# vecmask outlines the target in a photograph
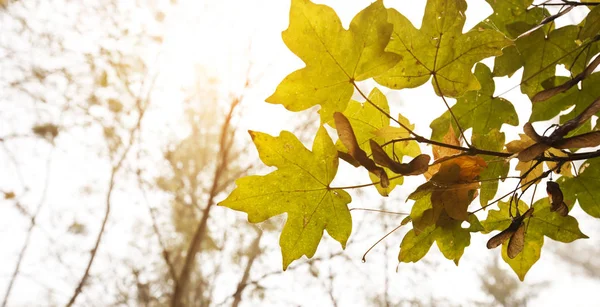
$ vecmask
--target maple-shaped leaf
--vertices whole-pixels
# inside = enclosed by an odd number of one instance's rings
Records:
[[[388,115],[390,111],[386,96],[379,89],[374,88],[369,95],[368,98],[375,106],[367,102],[361,103],[357,101],[351,100],[347,108],[343,113],[350,123],[353,129],[358,144],[361,149],[365,151],[368,156],[372,156],[372,151],[368,141],[372,140],[381,145],[389,141],[396,139],[410,137],[409,132],[403,128],[390,126],[390,119],[377,108],[384,110]],[[420,153],[420,147],[416,141],[405,141],[387,145],[383,150],[391,157],[396,157],[400,162],[404,156],[417,157]],[[378,191],[381,195],[386,196],[398,185],[403,184],[403,177],[399,177],[389,181],[389,186],[384,188],[379,184],[375,185]],[[399,121],[411,129],[414,129],[414,125],[410,123],[407,119],[399,115]],[[348,151],[341,141],[336,142],[337,149],[342,152]],[[398,175],[388,168],[384,168],[389,179]],[[381,179],[370,173],[370,176],[373,182],[377,182]]]
[[[443,214],[434,222],[431,217],[435,215],[433,205],[429,197],[424,197],[417,200],[413,206],[410,216],[413,222],[413,229],[406,234],[402,241],[398,258],[400,262],[416,262],[426,255],[433,243],[436,242],[439,249],[446,258],[454,261],[457,265],[464,252],[465,248],[470,245],[470,232],[480,232],[483,228],[475,215],[470,215],[467,220],[470,225],[468,228],[461,227],[462,221],[458,221],[451,218],[447,215]]]
[[[457,103],[451,109],[461,128],[466,131],[469,128],[473,128],[473,139],[487,134],[490,130],[495,129],[500,130],[503,124],[513,125],[514,126],[518,125],[518,116],[511,102],[505,99],[494,96],[495,86],[490,69],[482,63],[478,63],[475,68],[475,76],[481,85],[481,89],[477,91],[472,91],[457,99]],[[448,127],[452,125],[455,132],[459,132],[456,122],[452,117],[448,110],[441,116],[434,120],[431,124],[433,140],[440,141],[447,132]]]
[[[600,161],[597,159],[592,159],[582,163],[577,175],[571,178],[561,177],[557,181],[561,188],[564,196],[565,203],[574,202],[577,200],[582,209],[588,214],[596,218],[600,218]]]
[[[258,223],[287,212],[287,220],[280,237],[280,243],[283,259],[284,271],[291,262],[303,256],[313,257],[325,229],[344,249],[352,228],[351,215],[346,205],[352,200],[346,191],[330,189],[329,185],[336,175],[338,164],[337,150],[325,129],[321,127],[317,133],[311,153],[292,133],[284,131],[277,137],[258,132],[250,132],[261,159],[267,166],[274,166],[278,169],[264,176],[248,176],[236,180],[236,189],[223,201],[219,205],[247,213],[249,222]]]
[[[434,89],[438,95],[453,97],[458,97],[469,91],[480,89],[479,83],[471,71],[474,64],[485,58],[502,54],[501,49],[513,43],[501,33],[493,30],[478,29],[462,34],[465,21],[465,12],[468,6],[464,0],[429,0],[427,3],[421,29],[416,29],[408,19],[394,9],[388,9],[388,19],[394,26],[394,31],[386,50],[400,55],[401,59],[396,66],[375,79],[378,83],[394,89],[411,88],[422,85],[434,76]]]
[[[530,218],[524,219],[523,249],[512,259],[508,257],[508,240],[503,243],[502,254],[503,260],[508,263],[521,280],[524,280],[526,274],[533,265],[539,259],[545,236],[557,241],[568,243],[580,238],[587,238],[587,236],[580,231],[576,219],[570,216],[562,217],[556,212],[551,212],[551,206],[547,198],[543,198],[534,203],[533,208],[535,209]],[[499,202],[499,210],[489,210],[487,219],[481,222],[487,232],[498,230],[503,231],[509,227],[513,220],[510,218],[508,202]],[[519,211],[523,213],[527,212],[529,208],[522,200],[519,204]],[[512,206],[513,216],[516,211],[514,205]]]
[[[283,39],[288,48],[304,61],[306,67],[291,73],[278,86],[274,94],[266,99],[268,103],[280,104],[292,111],[301,111],[316,105],[321,105],[320,114],[323,122],[329,122],[334,112],[344,111],[353,93],[353,82],[367,79],[379,75],[395,65],[400,57],[392,53],[384,51],[392,32],[392,25],[387,22],[387,12],[381,0],[375,2],[357,14],[351,22],[349,30],[344,29],[339,18],[333,9],[327,6],[315,4],[307,0],[293,0],[290,9],[290,25],[282,34]]]

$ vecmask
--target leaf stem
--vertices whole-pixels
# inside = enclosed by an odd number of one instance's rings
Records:
[[[469,148],[473,148],[471,144],[469,143],[464,134],[464,132],[461,126],[460,125],[458,120],[448,103],[440,86],[438,81],[437,74],[433,73],[433,79],[440,96],[442,99],[448,110],[456,124],[463,139]]]

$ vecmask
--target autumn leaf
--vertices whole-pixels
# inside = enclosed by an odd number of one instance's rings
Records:
[[[378,83],[394,89],[413,88],[422,85],[434,76],[434,89],[438,95],[453,97],[458,97],[469,91],[480,89],[480,85],[471,70],[475,63],[487,57],[500,55],[503,48],[513,43],[501,33],[493,30],[479,29],[462,34],[467,6],[465,0],[429,0],[427,3],[421,29],[416,29],[408,19],[394,9],[388,9],[388,19],[394,26],[394,31],[386,50],[400,55],[401,59],[396,66],[375,79]]]
[[[280,83],[273,95],[267,98],[266,102],[282,105],[291,111],[301,111],[316,105],[321,105],[320,114],[323,122],[328,122],[332,117],[334,112],[344,112],[354,90],[352,83],[380,75],[396,64],[401,57],[392,53],[384,51],[392,32],[392,25],[387,22],[387,12],[381,0],[375,2],[357,14],[351,22],[349,30],[345,30],[334,10],[327,6],[315,4],[307,0],[292,0],[290,11],[290,25],[282,34],[283,40],[289,49],[304,61],[306,67],[291,73]]]
[[[409,137],[409,132],[401,127],[390,126],[390,118],[379,110],[384,110],[388,115],[390,111],[386,97],[379,89],[374,88],[368,96],[368,102],[362,103],[352,100],[348,105],[347,109],[343,113],[350,123],[354,132],[358,145],[369,156],[373,155],[369,142],[371,140],[379,144],[384,144],[392,140]],[[390,157],[394,157],[401,161],[404,156],[416,157],[421,153],[420,149],[416,141],[401,141],[384,147],[385,153]],[[403,177],[399,177],[389,181],[389,186],[384,188],[379,184],[375,185],[378,191],[381,195],[386,196],[398,185],[403,184]],[[410,123],[407,119],[400,115],[398,120],[410,129],[414,129],[414,125]],[[336,144],[337,149],[342,152],[347,152],[347,148],[339,140]],[[398,175],[388,168],[384,168],[389,179]],[[372,181],[377,182],[380,180],[378,176],[370,174]]]
[[[371,173],[377,176],[382,187],[383,188],[388,188],[389,184],[389,179],[384,169],[376,165],[374,161],[368,157],[366,152],[359,147],[357,140],[352,127],[347,118],[341,112],[336,112],[334,115],[335,124],[339,139],[347,149],[349,155],[361,165],[367,169]]]
[[[291,262],[303,256],[313,257],[325,229],[344,249],[353,225],[347,205],[351,200],[350,195],[342,190],[331,190],[329,185],[335,176],[338,166],[337,150],[325,129],[321,126],[314,140],[312,152],[305,148],[299,140],[291,133],[284,131],[277,137],[258,132],[250,132],[261,159],[267,166],[276,166],[276,170],[264,176],[248,176],[236,180],[236,189],[224,200],[219,205],[247,213],[249,222],[260,223],[274,216],[287,213],[287,220],[280,238],[280,244],[283,257],[283,269],[287,268]]]
[[[511,125],[515,126],[519,123],[517,114],[511,102],[502,98],[494,97],[494,93],[495,87],[491,72],[488,67],[483,64],[478,63],[475,68],[475,75],[478,81],[481,85],[481,89],[477,91],[472,91],[459,98],[456,103],[451,109],[461,128],[466,131],[469,128],[473,128],[473,134],[472,138],[477,138],[488,134],[489,131],[495,129],[500,130],[503,124]],[[455,132],[459,131],[455,121],[448,110],[443,115],[433,121],[430,126],[432,129],[432,140],[440,141],[447,132],[448,127],[452,125]]]

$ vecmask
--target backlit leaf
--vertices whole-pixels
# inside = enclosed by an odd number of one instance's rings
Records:
[[[283,39],[288,48],[304,61],[306,67],[291,73],[278,86],[274,94],[265,100],[270,103],[280,104],[292,111],[301,111],[316,105],[321,105],[320,115],[324,123],[332,118],[334,112],[343,112],[354,91],[352,82],[364,80],[379,75],[395,65],[400,58],[398,55],[384,51],[393,29],[391,24],[387,22],[387,12],[381,0],[375,2],[356,15],[352,21],[349,30],[345,30],[334,10],[327,6],[315,4],[307,0],[293,0],[290,9],[290,25],[282,34]]]
[[[481,90],[469,92],[457,100],[457,102],[451,109],[453,113],[456,117],[461,128],[464,130],[473,127],[473,138],[484,136],[492,129],[500,130],[503,124],[513,125],[514,126],[518,125],[518,116],[512,104],[508,101],[502,98],[494,97],[494,92],[495,86],[489,68],[483,64],[478,63],[475,68],[475,75],[481,86]],[[452,123],[455,132],[459,131],[457,125],[448,110],[444,114],[432,122],[430,126],[432,129],[432,139],[440,141],[447,132],[448,128]]]
[[[467,6],[465,0],[429,0],[427,3],[421,29],[416,29],[408,19],[394,9],[388,9],[388,19],[394,26],[392,37],[386,50],[400,55],[401,59],[396,66],[375,79],[378,83],[391,88],[397,89],[418,87],[428,81],[433,74],[437,77],[438,85],[434,80],[434,89],[438,95],[453,97],[458,97],[469,91],[479,89],[480,85],[471,71],[472,66],[477,62],[487,57],[501,55],[501,49],[512,43],[501,33],[493,30],[477,29],[463,34],[462,30],[465,22],[465,13]]]
[[[291,133],[284,131],[277,137],[257,132],[250,132],[261,159],[267,166],[276,166],[276,170],[264,176],[248,176],[236,180],[236,189],[223,201],[219,205],[247,213],[249,222],[260,223],[274,216],[287,213],[287,220],[279,240],[283,257],[283,269],[287,268],[291,262],[303,256],[313,257],[325,229],[344,249],[353,225],[347,205],[351,200],[350,194],[342,190],[330,190],[329,185],[335,176],[338,165],[337,151],[325,129],[321,126],[314,140],[312,152],[305,148],[299,140]]]

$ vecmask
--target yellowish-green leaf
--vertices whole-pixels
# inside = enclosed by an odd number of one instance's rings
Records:
[[[473,138],[480,138],[485,136],[493,129],[500,130],[503,124],[506,124],[515,126],[519,123],[517,114],[512,103],[502,98],[494,97],[495,86],[491,72],[488,67],[481,63],[477,63],[475,70],[475,75],[481,86],[481,90],[469,92],[457,100],[457,102],[451,109],[461,128],[464,130],[473,127]],[[448,110],[441,116],[434,120],[431,124],[433,140],[441,141],[444,136],[448,131],[448,127],[452,124],[456,134],[460,131],[456,125],[456,121],[452,117]]]
[[[354,131],[356,138],[360,148],[365,151],[369,157],[372,153],[368,140],[373,140],[380,145],[397,138],[399,134],[405,134],[409,133],[405,129],[396,127],[390,127],[390,120],[387,116],[377,109],[378,108],[389,114],[389,106],[385,96],[379,89],[374,88],[367,98],[376,106],[374,106],[367,102],[361,103],[353,100],[349,103],[347,108],[343,113],[350,122]],[[407,141],[403,142],[398,142],[393,145],[388,145],[384,147],[384,151],[392,158],[396,157],[400,162],[404,155],[414,157],[420,154],[420,149],[416,141]],[[380,194],[386,196],[398,185],[403,184],[403,176],[389,181],[389,187],[384,188],[379,184],[375,185]],[[411,130],[414,126],[409,123],[408,120],[400,116],[399,121],[407,125]],[[347,150],[339,140],[336,144],[337,149],[343,152],[347,152]],[[389,178],[399,176],[387,168],[384,168]],[[398,134],[392,133],[378,134],[382,129],[393,130]],[[380,179],[373,174],[369,174],[373,182],[378,182]]]
[[[325,229],[344,249],[353,225],[347,205],[351,200],[350,195],[342,190],[332,190],[328,187],[336,174],[338,166],[337,150],[325,129],[321,127],[316,135],[311,153],[292,133],[284,131],[277,137],[257,132],[250,132],[262,161],[269,166],[274,166],[278,169],[264,176],[248,176],[236,180],[236,189],[224,200],[219,205],[247,213],[250,223],[259,223],[274,216],[287,213],[287,220],[280,238],[284,270],[293,261],[305,255],[309,257],[313,257]]]
[[[562,177],[557,180],[563,192],[565,201],[567,204],[576,200],[584,211],[595,218],[600,218],[600,162],[597,158],[586,161],[581,167],[578,175],[572,178],[568,178]]]
[[[482,206],[488,205],[486,204],[495,197],[499,184],[498,180],[507,176],[509,171],[509,161],[495,156],[489,156],[483,155],[482,158],[486,161],[487,165],[480,175],[481,182],[480,197],[480,202]],[[473,135],[472,142],[475,147],[482,149],[494,151],[502,151],[505,140],[505,135],[497,129],[492,129],[486,134]]]
[[[478,29],[462,34],[464,24],[467,5],[464,0],[429,0],[427,3],[421,29],[416,29],[409,20],[393,8],[388,10],[388,19],[394,26],[394,31],[386,51],[390,51],[400,55],[401,59],[396,66],[375,79],[378,83],[394,89],[413,88],[422,85],[434,76],[434,89],[438,95],[453,97],[458,97],[469,91],[480,89],[479,83],[471,71],[474,64],[487,57],[501,55],[501,49],[512,43],[501,33],[494,30]]]
[[[431,247],[434,241],[437,234],[436,227],[435,225],[431,225],[421,231],[420,235],[416,235],[414,230],[410,230],[404,237],[401,243],[400,248],[398,259],[401,262],[416,262],[425,256]]]
[[[392,32],[392,25],[387,22],[387,13],[381,0],[375,2],[357,14],[351,22],[349,30],[345,30],[334,10],[327,6],[315,4],[307,0],[293,0],[290,9],[290,23],[288,29],[283,32],[282,37],[288,48],[304,61],[306,67],[291,73],[278,86],[274,94],[266,100],[270,103],[280,104],[292,111],[301,111],[316,105],[321,105],[320,114],[323,122],[328,122],[332,117],[334,112],[344,112],[354,90],[352,82],[363,80],[380,75],[398,62],[400,56],[384,51]]]

